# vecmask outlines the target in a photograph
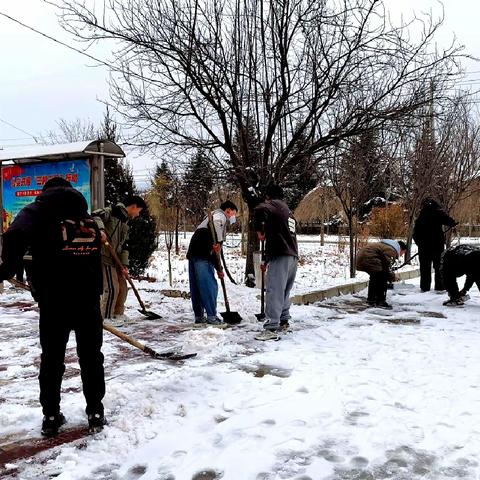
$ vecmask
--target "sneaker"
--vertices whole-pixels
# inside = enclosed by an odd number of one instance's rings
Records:
[[[195,317],[194,324],[197,325],[202,325],[206,324],[207,321],[205,317]]]
[[[443,303],[444,306],[463,306],[464,304],[464,302],[460,299],[450,299],[444,302]]]
[[[253,338],[257,339],[255,340],[266,341],[272,340],[275,341],[280,340],[280,337],[278,333],[274,331],[270,330],[265,330]]]
[[[378,302],[374,305],[378,308],[389,309],[392,309],[392,306],[385,301],[381,301],[379,302]]]
[[[124,314],[115,314],[114,317],[114,321],[116,322],[120,322],[125,325],[128,324],[134,323],[134,320],[132,319],[128,316]]]
[[[95,414],[89,414],[88,417],[88,432],[92,434],[97,433],[103,430],[103,428],[107,423],[105,418],[103,414],[97,413]]]
[[[47,437],[52,437],[57,435],[60,427],[66,423],[65,417],[60,411],[59,413],[51,416],[44,415],[42,423],[41,434]]]
[[[223,325],[224,323],[222,319],[218,317],[213,318],[209,317],[211,318],[207,318],[206,323],[209,325]]]

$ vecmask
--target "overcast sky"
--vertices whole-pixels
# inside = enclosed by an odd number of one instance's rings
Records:
[[[88,119],[99,125],[105,109],[100,100],[108,98],[108,72],[106,67],[99,67],[85,57],[34,33],[0,16],[0,58],[2,63],[0,69],[0,148],[15,145],[30,144],[34,142],[32,137],[56,128],[56,121],[61,118],[72,120],[77,118]],[[455,34],[461,44],[465,45],[467,52],[480,57],[480,37],[479,32],[480,0],[445,0],[444,4],[446,17],[440,42],[448,43]],[[1,0],[0,11],[67,43],[75,45],[75,41],[66,34],[58,24],[54,7],[39,0]],[[436,13],[440,12],[439,2],[431,0],[384,0],[395,15],[401,10],[407,17],[413,11],[429,11],[432,7]],[[479,84],[474,86],[480,88],[480,64],[468,61],[467,66],[473,80],[479,78]],[[149,162],[143,158],[132,162],[134,169],[139,177],[144,174]],[[106,58],[108,46],[103,46],[90,51],[93,55]]]

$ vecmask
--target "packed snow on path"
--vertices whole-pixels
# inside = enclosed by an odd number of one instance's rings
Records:
[[[418,284],[414,281],[397,285],[388,295],[394,310],[365,309],[364,293],[332,299],[315,305],[292,307],[294,326],[279,342],[258,342],[252,337],[261,329],[254,315],[259,312],[258,290],[229,286],[232,308],[242,313],[245,326],[229,330],[187,328],[191,320],[189,300],[160,296],[157,283],[138,283],[148,309],[160,313],[164,319],[150,322],[137,312],[133,295],[129,298],[127,313],[137,321],[122,330],[158,351],[181,344],[185,351],[198,351],[198,357],[178,364],[153,359],[105,332],[104,348],[107,384],[105,403],[109,424],[102,433],[5,466],[0,477],[27,480],[59,479],[106,480],[203,480],[207,479],[252,480],[302,479],[355,480],[397,479],[408,480],[478,479],[480,475],[480,394],[478,366],[480,362],[480,295],[472,289],[472,299],[462,308],[443,308],[444,295],[419,293]],[[0,297],[0,448],[20,439],[38,438],[41,419],[37,381],[39,353],[36,309],[27,294],[8,287]],[[73,337],[68,346],[61,407],[70,425],[85,424],[84,404]]]

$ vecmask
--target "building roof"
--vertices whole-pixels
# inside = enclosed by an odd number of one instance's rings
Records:
[[[124,158],[125,154],[121,147],[115,143],[107,140],[102,141],[98,140],[83,141],[65,144],[45,145],[35,145],[24,147],[13,147],[0,150],[0,163],[10,161],[17,163],[30,163],[35,162],[63,160],[81,158],[90,155],[96,155],[100,154],[100,144],[103,144],[103,155],[106,157],[113,157]]]

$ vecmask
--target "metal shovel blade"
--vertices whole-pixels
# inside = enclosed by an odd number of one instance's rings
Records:
[[[262,321],[266,319],[265,313],[258,313],[260,314],[255,314],[256,317],[258,321]]]
[[[163,318],[162,317],[154,312],[141,309],[138,309],[138,311],[149,319],[154,320],[159,319]]]
[[[222,312],[221,315],[225,323],[233,325],[238,324],[242,321],[242,317],[236,312],[228,311],[230,312]]]

